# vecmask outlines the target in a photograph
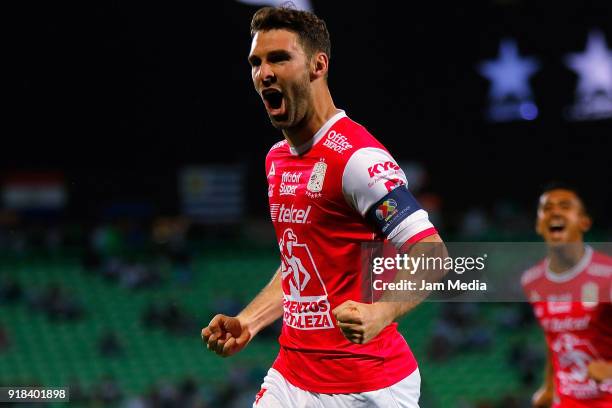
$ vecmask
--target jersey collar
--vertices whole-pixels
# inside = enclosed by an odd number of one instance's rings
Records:
[[[331,117],[315,134],[310,140],[303,144],[299,146],[294,147],[290,146],[290,150],[291,154],[296,156],[304,153],[310,149],[317,143],[322,139],[322,138],[337,121],[347,116],[344,110],[340,110],[340,111]]]
[[[563,283],[569,281],[575,277],[588,266],[591,261],[593,251],[590,246],[585,246],[585,252],[579,262],[571,268],[561,273],[555,273],[550,270],[549,265],[550,260],[547,258],[545,262],[545,273],[547,278],[551,281],[558,283]]]

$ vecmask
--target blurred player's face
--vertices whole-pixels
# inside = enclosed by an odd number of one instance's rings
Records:
[[[538,208],[536,227],[537,233],[542,236],[545,241],[549,243],[558,243],[581,242],[584,234],[591,227],[591,220],[585,212],[581,201],[574,192],[562,189],[556,189],[545,193],[541,196]]]
[[[258,31],[253,38],[249,59],[252,70],[252,77],[255,88],[262,99],[273,126],[280,129],[286,129],[295,127],[303,120],[311,104],[311,96],[309,66],[309,59],[299,41],[297,34],[286,30]]]

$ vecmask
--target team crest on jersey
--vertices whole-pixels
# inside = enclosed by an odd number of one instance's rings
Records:
[[[598,285],[594,282],[588,282],[583,285],[581,289],[581,299],[583,307],[588,308],[592,308],[597,306],[599,299],[599,290]]]
[[[283,233],[279,246],[282,260],[281,267],[281,275],[283,294],[283,320],[286,325],[293,328],[303,330],[312,330],[334,328],[330,313],[331,309],[326,288],[317,268],[307,244],[300,242],[298,236],[291,228],[286,228]]]
[[[397,203],[394,199],[385,200],[382,204],[380,204],[376,211],[376,217],[380,220],[388,221],[392,217],[397,213]]]
[[[324,182],[327,168],[327,164],[321,160],[314,165],[308,182],[307,187],[306,195],[312,198],[320,198]]]

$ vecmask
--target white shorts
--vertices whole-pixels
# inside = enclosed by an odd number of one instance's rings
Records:
[[[329,394],[309,392],[296,387],[288,382],[277,370],[270,368],[253,405],[253,408],[419,408],[418,402],[420,394],[420,384],[421,380],[418,368],[409,376],[389,387],[369,392],[344,394]]]

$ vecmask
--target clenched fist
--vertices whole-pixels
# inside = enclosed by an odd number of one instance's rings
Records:
[[[378,335],[393,319],[388,316],[388,311],[385,304],[381,303],[367,304],[349,300],[335,308],[332,312],[342,333],[349,341],[359,344],[365,344]]]
[[[612,363],[604,360],[594,360],[589,363],[588,368],[588,376],[598,382],[602,382],[607,380],[612,379]]]
[[[245,325],[237,318],[224,315],[218,313],[211,321],[208,326],[202,329],[201,336],[208,349],[223,357],[228,357],[240,351],[251,339],[251,334]]]

